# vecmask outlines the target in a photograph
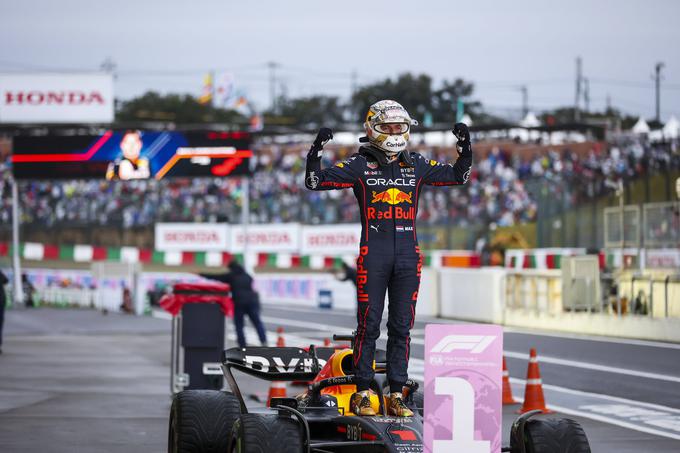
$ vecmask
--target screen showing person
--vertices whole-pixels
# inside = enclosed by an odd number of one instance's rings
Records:
[[[136,130],[129,130],[124,133],[120,143],[120,147],[122,156],[110,164],[107,170],[106,178],[109,180],[114,179],[126,180],[135,179],[145,179],[150,177],[149,160],[140,156],[143,145],[141,132]]]

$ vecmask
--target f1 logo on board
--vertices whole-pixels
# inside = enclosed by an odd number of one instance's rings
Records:
[[[466,350],[473,354],[478,354],[483,352],[496,338],[496,336],[466,335],[448,335],[440,340],[431,350],[431,352],[438,353],[447,353],[456,350]]]

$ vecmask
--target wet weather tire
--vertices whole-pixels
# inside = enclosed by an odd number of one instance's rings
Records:
[[[212,390],[185,390],[175,396],[172,403],[168,438],[168,453],[226,453],[233,424],[240,417],[240,404],[237,398],[231,393]]]
[[[588,440],[584,431],[578,422],[570,419],[531,419],[526,422],[525,429],[526,449],[527,453],[589,453],[591,452]]]
[[[232,430],[232,438],[229,453],[301,453],[303,449],[303,437],[299,423],[290,418],[282,417],[275,415],[243,414],[235,423]]]

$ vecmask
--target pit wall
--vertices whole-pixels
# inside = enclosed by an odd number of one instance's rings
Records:
[[[561,273],[556,270],[539,271],[535,269],[519,270],[494,267],[484,267],[476,269],[452,268],[428,269],[423,270],[416,313],[422,317],[441,317],[473,322],[490,323],[526,328],[586,335],[600,335],[680,343],[680,316],[666,317],[655,308],[650,315],[618,314],[610,305],[598,313],[564,311],[561,299]],[[304,274],[258,273],[256,279],[264,303],[294,303],[312,307],[317,305],[317,289],[329,289],[333,292],[334,308],[355,310],[355,289],[351,283],[337,281],[333,275]],[[524,279],[520,302],[508,303],[512,299],[507,284],[509,276],[514,279]],[[671,315],[680,309],[680,283],[673,283],[669,291]],[[303,294],[300,289],[301,281],[307,281],[307,292]]]

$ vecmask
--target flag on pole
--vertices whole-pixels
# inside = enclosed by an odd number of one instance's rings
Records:
[[[216,79],[215,86],[215,94],[214,105],[217,107],[223,108],[227,106],[233,97],[234,93],[234,78],[232,73],[220,73]]]
[[[213,77],[211,73],[209,73],[204,76],[203,81],[203,85],[200,97],[199,96],[198,102],[201,104],[210,104],[213,99]]]

